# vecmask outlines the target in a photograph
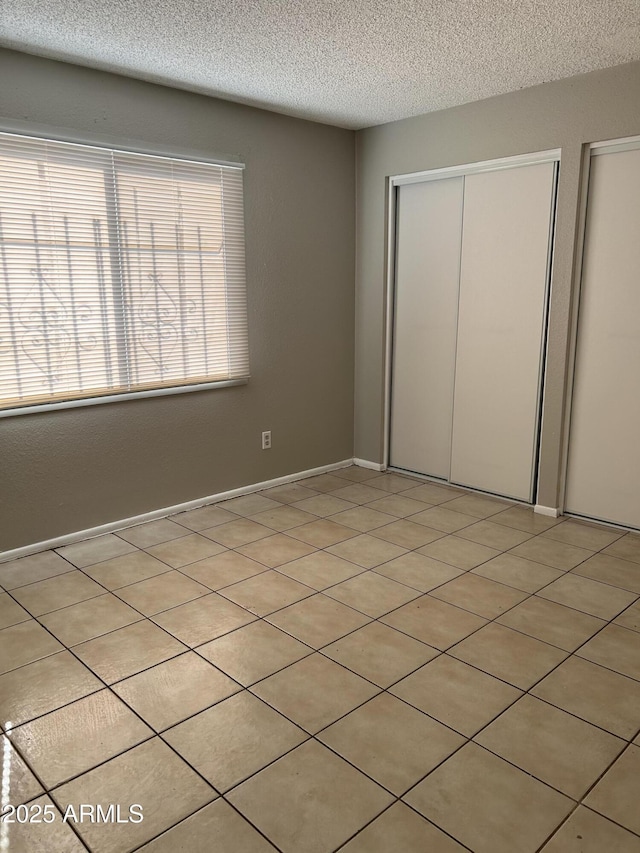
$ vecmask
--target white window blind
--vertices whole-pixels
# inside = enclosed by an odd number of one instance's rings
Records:
[[[247,378],[249,374],[245,287],[242,168],[154,156],[0,133],[0,409]]]

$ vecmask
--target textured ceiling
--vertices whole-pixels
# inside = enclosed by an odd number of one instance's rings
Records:
[[[640,0],[307,0],[0,0],[0,43],[19,50],[122,73],[341,126],[359,128],[439,109],[640,58]]]

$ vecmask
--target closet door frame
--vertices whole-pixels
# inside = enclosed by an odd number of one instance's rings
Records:
[[[580,194],[575,256],[576,260],[572,284],[572,295],[567,378],[565,393],[559,503],[559,514],[586,520],[593,520],[611,527],[637,532],[636,528],[566,512],[569,454],[573,401],[577,362],[577,346],[579,327],[579,319],[582,288],[591,163],[593,157],[606,154],[640,149],[640,135],[588,143],[583,146],[581,168]]]
[[[385,263],[384,377],[383,448],[382,470],[389,468],[393,361],[394,311],[396,292],[396,260],[398,189],[403,185],[465,176],[481,172],[488,172],[542,163],[556,163],[553,191],[557,190],[557,174],[562,152],[560,148],[472,163],[391,176],[387,180],[387,223]],[[545,326],[541,351],[541,367],[538,412],[538,433],[536,441],[536,457],[539,447],[540,420],[542,411],[543,372],[546,351],[547,321],[552,258],[550,256],[545,304]],[[550,233],[551,241],[555,224],[555,200]],[[534,483],[537,479],[537,458],[534,462]],[[428,480],[437,479],[424,475],[415,475]]]

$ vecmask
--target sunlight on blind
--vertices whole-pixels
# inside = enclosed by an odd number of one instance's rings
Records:
[[[241,169],[10,135],[0,133],[0,409],[147,389],[247,378],[248,366]]]

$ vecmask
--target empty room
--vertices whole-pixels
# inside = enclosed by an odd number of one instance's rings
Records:
[[[329,2],[291,2],[2,0],[0,24],[0,853],[640,853],[640,6],[627,0],[558,2]]]

